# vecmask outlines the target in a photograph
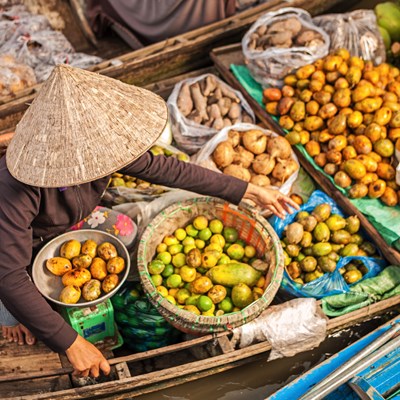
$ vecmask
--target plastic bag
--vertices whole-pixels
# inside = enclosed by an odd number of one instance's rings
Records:
[[[21,64],[17,62],[13,56],[4,54],[0,56],[0,96],[6,96],[14,94],[24,89],[36,84],[36,79],[35,74],[32,68],[26,65]]]
[[[377,65],[386,61],[386,52],[383,40],[378,28],[376,16],[373,10],[356,10],[351,12],[342,14],[328,14],[314,17],[312,21],[330,35],[330,51],[342,48],[349,50],[350,55],[360,57],[365,60],[371,60]]]
[[[334,317],[342,315],[373,303],[383,299],[389,298],[400,293],[400,266],[388,266],[375,277],[367,279],[355,284],[348,293],[325,297],[322,301],[322,309],[326,315]]]
[[[329,37],[326,32],[316,26],[313,22],[309,13],[301,9],[288,7],[262,15],[250,28],[244,36],[242,40],[242,50],[249,69],[254,79],[264,87],[269,85],[276,86],[282,86],[282,79],[292,71],[304,65],[312,63],[317,59],[322,58],[328,54],[330,42]],[[318,32],[322,37],[324,44],[320,45],[307,47],[303,46],[296,46],[288,48],[270,47],[263,51],[255,50],[250,49],[251,35],[256,32],[259,27],[264,26],[268,26],[274,23],[285,20],[292,17],[297,18],[305,28]]]
[[[185,84],[191,85],[201,81],[210,76],[214,77],[218,83],[232,92],[240,99],[240,103],[242,110],[248,114],[253,122],[255,121],[254,113],[249,105],[240,92],[235,90],[214,75],[210,74],[205,74],[197,77],[184,80],[176,84],[167,102],[170,113],[170,118],[173,136],[179,148],[191,155],[203,147],[205,143],[213,137],[219,130],[199,124],[183,116],[177,105],[178,96],[181,90],[182,85]]]
[[[272,348],[268,361],[283,357],[290,357],[301,352],[310,350],[318,346],[326,337],[327,318],[323,314],[317,304],[316,299],[295,299],[279,305],[270,307],[254,320],[233,330],[232,345],[239,341],[239,347],[243,348],[255,343],[261,342],[267,340],[271,344]]]
[[[158,348],[175,343],[179,340],[181,333],[177,330],[164,319],[151,304],[147,299],[139,282],[125,282],[121,289],[111,299],[115,312],[115,320],[123,338],[126,346],[138,352]]]
[[[219,143],[228,139],[228,134],[230,130],[245,131],[255,129],[261,131],[266,135],[275,137],[280,136],[272,131],[260,127],[256,125],[250,124],[240,123],[224,128],[209,141],[207,143],[193,158],[194,163],[198,164],[204,167],[221,173],[212,159],[211,155]],[[279,191],[287,195],[289,194],[292,186],[299,174],[299,169],[297,169],[283,184],[279,189]],[[299,166],[299,162],[293,150],[291,156]]]
[[[323,275],[319,278],[303,285],[293,281],[285,268],[281,286],[283,292],[296,297],[312,297],[320,299],[324,297],[342,293],[349,292],[351,286],[346,283],[339,270],[346,265],[352,260],[356,259],[361,261],[368,268],[368,273],[364,275],[362,279],[369,278],[377,275],[387,263],[384,260],[370,257],[342,257],[338,262],[334,271]],[[331,206],[331,212],[343,216],[344,214],[330,197],[317,189],[311,196],[308,202],[302,205],[299,210],[288,216],[283,220],[276,217],[272,217],[270,222],[280,239],[286,226],[295,221],[298,212],[303,211],[312,211],[318,204],[327,203]]]

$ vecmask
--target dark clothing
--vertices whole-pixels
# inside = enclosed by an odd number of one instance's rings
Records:
[[[99,203],[109,181],[109,176],[98,180],[64,189],[35,187],[24,184],[13,178],[6,167],[5,157],[0,158],[0,297],[7,309],[39,339],[46,343],[53,351],[64,352],[74,341],[77,334],[50,306],[37,290],[26,272],[31,262],[34,247],[64,232],[73,225],[85,218]],[[246,190],[247,183],[238,179],[189,164],[184,163],[172,157],[154,156],[149,151],[121,171],[121,172],[150,182],[222,198],[238,205]]]
[[[120,0],[89,0],[87,6],[87,15],[92,28],[96,34],[101,35],[109,25],[115,24],[128,30],[144,45],[160,41],[223,19],[235,14],[235,0]],[[139,47],[131,45],[135,48]]]

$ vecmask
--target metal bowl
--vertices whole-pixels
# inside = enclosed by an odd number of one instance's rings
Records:
[[[69,307],[86,307],[98,304],[113,296],[119,289],[128,276],[130,268],[130,258],[128,250],[120,240],[111,234],[101,231],[90,229],[67,232],[53,239],[42,248],[34,260],[32,267],[32,277],[35,284],[38,289],[43,296],[52,302],[60,306]],[[102,294],[98,299],[91,301],[87,301],[82,298],[75,304],[66,304],[58,300],[61,292],[64,287],[60,276],[53,275],[46,267],[46,261],[50,258],[59,256],[60,249],[63,243],[71,239],[75,239],[82,243],[88,239],[92,239],[97,243],[108,242],[112,243],[116,248],[119,256],[125,259],[125,270],[119,274],[120,282],[111,292]]]

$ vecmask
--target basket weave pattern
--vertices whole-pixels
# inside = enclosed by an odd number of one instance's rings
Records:
[[[233,329],[253,320],[270,304],[279,288],[282,279],[284,266],[282,248],[278,237],[266,220],[260,216],[250,216],[249,212],[217,199],[208,197],[200,197],[181,202],[175,203],[161,212],[148,226],[141,237],[138,250],[138,269],[143,287],[150,301],[164,317],[176,328],[186,333],[199,334],[215,333]],[[219,218],[227,226],[236,228],[241,239],[255,247],[259,258],[263,259],[269,263],[269,268],[266,274],[266,282],[264,294],[260,298],[238,312],[231,313],[216,317],[197,315],[177,307],[161,296],[153,284],[147,266],[154,256],[158,244],[163,240],[164,236],[172,234],[176,229],[188,224],[198,215],[204,215],[209,219]]]

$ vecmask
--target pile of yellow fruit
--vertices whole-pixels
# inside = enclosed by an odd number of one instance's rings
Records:
[[[319,278],[325,274],[336,270],[337,264],[341,257],[356,256],[377,256],[375,247],[369,242],[365,241],[359,232],[360,222],[357,216],[351,216],[346,218],[331,212],[331,206],[325,202],[315,207],[311,212],[301,211],[296,215],[296,221],[286,226],[281,242],[284,252],[286,269],[292,279],[299,284],[309,283]],[[350,284],[359,280],[369,271],[360,260],[355,260],[339,270],[346,282]]]
[[[121,187],[135,188],[139,190],[145,190],[151,187],[160,189],[154,194],[161,194],[164,190],[157,185],[152,184],[148,182],[128,175],[124,175],[117,172],[112,174],[110,182],[111,187]],[[176,158],[181,161],[188,162],[190,161],[190,157],[186,154],[182,152],[174,152],[170,150],[159,145],[153,145],[149,151],[154,155],[164,155],[168,157]]]
[[[262,296],[264,292],[265,279],[264,275],[269,265],[257,258],[256,249],[252,246],[239,239],[238,231],[232,227],[227,227],[218,219],[208,220],[206,216],[199,215],[189,224],[184,227],[176,229],[172,235],[165,236],[162,242],[158,244],[154,258],[148,265],[148,270],[152,281],[159,293],[173,304],[198,315],[213,316],[219,316],[225,313],[235,312],[247,306]]]
[[[385,205],[394,206],[400,203],[400,189],[395,180],[395,146],[400,150],[400,69],[385,63],[376,66],[370,61],[364,61],[359,57],[351,57],[347,49],[339,49],[332,54],[300,68],[293,74],[285,76],[283,88],[266,88],[263,93],[267,112],[278,117],[280,126],[290,132],[285,136],[291,144],[302,144],[318,166],[322,168],[326,174],[331,175],[338,186],[348,190],[348,195],[352,198],[380,198]]]
[[[103,242],[98,245],[94,240],[88,239],[82,245],[76,238],[63,243],[59,251],[59,255],[51,258],[46,261],[46,268],[53,274],[61,277],[64,287],[59,296],[60,301],[67,304],[75,304],[82,298],[87,301],[93,301],[100,297],[102,293],[108,293],[114,289],[120,282],[119,274],[125,270],[125,259],[119,256],[116,247],[111,243],[107,242]]]

